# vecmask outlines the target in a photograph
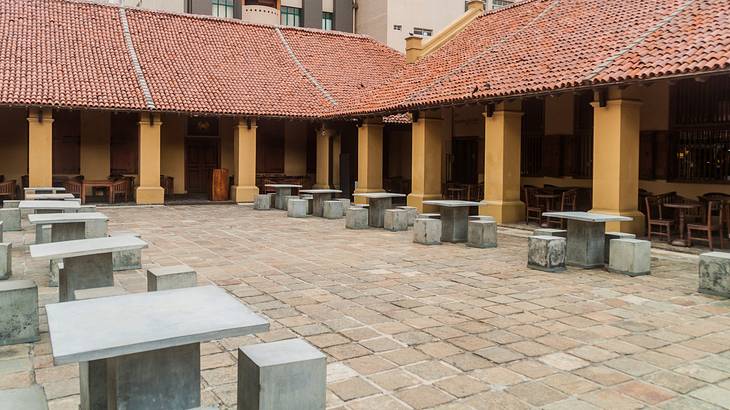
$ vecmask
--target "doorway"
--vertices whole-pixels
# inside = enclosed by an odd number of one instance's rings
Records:
[[[452,147],[454,160],[453,167],[452,181],[464,184],[474,184],[478,183],[478,177],[479,173],[477,160],[477,156],[479,145],[478,138],[454,138]]]
[[[189,194],[206,194],[210,193],[212,181],[212,176],[213,170],[220,167],[220,140],[216,137],[187,137],[185,147],[185,181],[186,189]]]

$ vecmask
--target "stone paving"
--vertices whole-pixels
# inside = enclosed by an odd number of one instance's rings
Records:
[[[555,409],[630,408],[699,409],[730,408],[730,301],[697,294],[697,257],[655,250],[651,276],[632,278],[597,270],[575,270],[552,274],[527,269],[525,232],[500,228],[498,249],[477,249],[459,245],[424,246],[412,243],[412,231],[395,233],[378,230],[353,231],[344,229],[344,220],[292,219],[277,211],[255,211],[242,205],[102,209],[110,218],[110,230],[138,231],[151,247],[143,252],[144,267],[186,263],[197,270],[199,284],[216,283],[271,320],[271,332],[207,343],[201,349],[203,404],[236,408],[236,350],[239,345],[302,337],[325,352],[328,358],[328,407],[340,409],[509,409],[540,408]],[[45,388],[51,410],[78,408],[78,365],[53,366],[44,309],[41,310],[42,339],[39,343],[0,348],[0,389],[40,384]],[[30,261],[27,244],[33,242],[34,231],[26,227],[25,232],[5,233],[13,243],[15,278],[34,278],[39,284],[41,304],[56,302],[58,289],[47,287],[47,263]],[[145,271],[116,272],[116,283],[134,293],[146,290]]]

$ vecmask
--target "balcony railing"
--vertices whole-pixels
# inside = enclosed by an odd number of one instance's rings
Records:
[[[277,25],[280,21],[280,17],[279,10],[268,6],[252,5],[244,5],[242,8],[242,15],[241,17],[244,22],[256,24]]]

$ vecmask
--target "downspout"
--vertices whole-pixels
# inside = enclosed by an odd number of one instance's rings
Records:
[[[353,29],[353,33],[357,34],[357,11],[359,6],[358,1],[359,0],[352,0],[352,6],[353,10],[352,13]]]

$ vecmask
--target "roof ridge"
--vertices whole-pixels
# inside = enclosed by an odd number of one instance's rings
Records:
[[[133,43],[125,8],[123,7],[119,7],[119,15],[122,28],[122,32],[126,46],[127,51],[132,63],[136,78],[145,100],[147,107],[154,110],[156,108],[152,94],[143,72],[136,50]]]
[[[299,60],[278,26],[275,30],[282,44],[293,61],[298,68],[304,75],[318,90],[324,97],[329,102],[334,106],[338,105],[337,101],[329,92],[309,71]]]
[[[665,26],[673,21],[676,17],[687,9],[691,5],[696,1],[694,0],[686,0],[685,3],[680,6],[673,12],[651,27],[645,32],[617,53],[607,58],[595,67],[594,70],[583,80],[589,82],[593,80],[603,71],[610,67],[612,63],[645,41],[652,34],[660,30]]]

